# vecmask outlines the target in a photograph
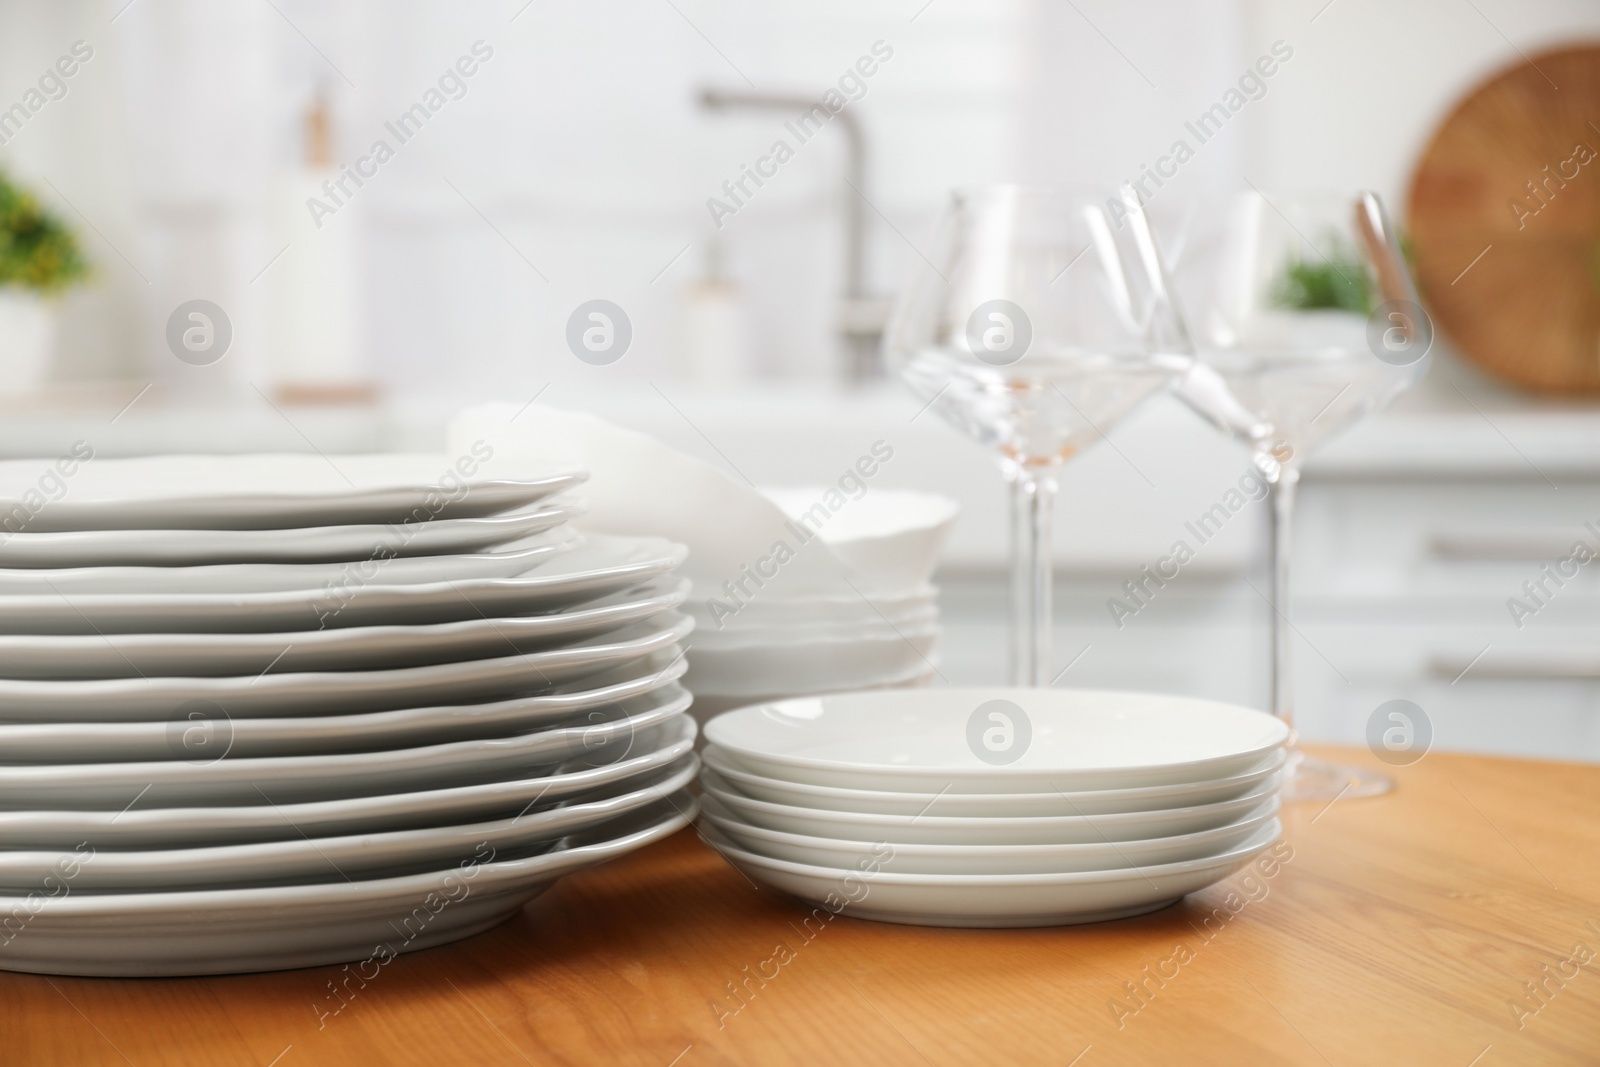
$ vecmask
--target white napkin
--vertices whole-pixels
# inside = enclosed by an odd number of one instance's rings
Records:
[[[754,598],[814,595],[849,596],[870,590],[868,577],[855,574],[808,524],[790,519],[776,503],[709,464],[668,447],[643,434],[618,427],[592,415],[535,404],[520,411],[515,405],[496,403],[466,409],[451,422],[448,454],[460,454],[484,440],[494,452],[481,466],[482,476],[504,477],[561,466],[579,467],[591,475],[583,490],[587,511],[577,524],[579,528],[614,535],[666,537],[689,545],[690,555],[682,571],[693,581],[694,597],[709,605],[714,597],[732,610]]]

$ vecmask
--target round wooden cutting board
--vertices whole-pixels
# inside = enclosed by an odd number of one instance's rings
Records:
[[[1469,359],[1499,377],[1529,388],[1558,393],[1600,393],[1600,48],[1600,44],[1544,51],[1505,69],[1474,90],[1449,115],[1424,150],[1414,175],[1408,201],[1408,227],[1418,285],[1436,324]]]

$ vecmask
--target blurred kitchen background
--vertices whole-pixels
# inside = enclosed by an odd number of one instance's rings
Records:
[[[947,625],[942,674],[955,684],[1003,679],[1005,503],[990,457],[870,369],[876,331],[953,186],[1005,180],[1115,182],[1136,177],[1278,41],[1293,51],[1254,98],[1162,190],[1151,210],[1168,226],[1245,180],[1265,190],[1371,186],[1403,224],[1411,174],[1434,129],[1474,85],[1548,47],[1600,39],[1600,5],[1549,0],[1235,0],[901,0],[734,3],[727,0],[513,0],[448,4],[367,0],[3,0],[0,4],[0,110],[0,168],[72,230],[92,271],[36,309],[0,298],[0,455],[51,455],[83,438],[102,456],[160,451],[440,449],[447,419],[463,405],[490,399],[596,410],[764,485],[830,482],[876,439],[896,449],[875,483],[945,491],[964,506],[941,573]],[[1600,760],[1600,579],[1586,569],[1519,629],[1506,603],[1600,518],[1600,411],[1589,398],[1526,394],[1453,357],[1445,338],[1429,380],[1308,464],[1295,566],[1301,730],[1311,739],[1358,742],[1376,705],[1403,696],[1429,712],[1438,747]],[[1105,603],[1239,479],[1247,453],[1162,397],[1065,470],[1058,521],[1060,684],[1148,688],[1265,704],[1267,613],[1258,559],[1266,515],[1252,504],[1145,611],[1117,626]],[[625,358],[605,367],[579,362],[565,343],[569,315],[593,298],[615,302],[633,327]],[[173,358],[168,318],[191,299],[214,302],[232,327],[226,355],[203,366]],[[865,58],[875,72],[848,80],[846,112],[801,145],[783,126]],[[707,206],[783,137],[798,149],[718,221]],[[395,150],[336,197],[322,190],[382,139]],[[396,136],[387,128],[432,92],[440,104]],[[41,372],[26,370],[28,336],[49,334]]]

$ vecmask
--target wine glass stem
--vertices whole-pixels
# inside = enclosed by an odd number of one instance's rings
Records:
[[[1012,591],[1011,684],[1022,687],[1048,687],[1052,656],[1052,528],[1056,481],[1054,469],[1013,466],[1007,471],[1012,495]]]
[[[1270,516],[1269,561],[1273,620],[1271,646],[1271,690],[1272,712],[1294,731],[1294,702],[1291,649],[1292,626],[1290,616],[1290,571],[1292,550],[1292,520],[1299,470],[1290,466],[1280,466],[1269,480]]]

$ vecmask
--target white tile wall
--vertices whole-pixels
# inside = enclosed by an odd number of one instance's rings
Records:
[[[362,232],[360,334],[368,363],[397,393],[479,399],[581,374],[561,345],[565,318],[579,301],[602,295],[623,305],[635,322],[634,349],[613,375],[641,380],[672,375],[681,362],[681,306],[713,230],[703,201],[781,133],[781,115],[703,115],[693,93],[706,84],[818,93],[879,38],[896,50],[854,108],[870,136],[870,276],[874,288],[891,292],[906,274],[951,185],[1015,177],[1106,182],[1136,176],[1275,39],[1290,40],[1297,54],[1256,101],[1156,199],[1166,215],[1243,176],[1261,185],[1372,184],[1396,199],[1429,128],[1471,81],[1527,49],[1600,30],[1600,8],[1586,0],[1379,3],[1375,0],[1060,2],[1041,0],[774,0],[465,0],[277,0],[277,4],[176,0],[74,0],[50,5],[0,1],[0,99],[13,99],[48,60],[80,36],[98,53],[72,92],[0,153],[0,162],[43,187],[48,178],[83,212],[80,228],[99,268],[94,288],[76,297],[60,363],[64,374],[174,375],[159,329],[176,300],[202,294],[236,311],[238,356],[208,375],[178,374],[178,384],[246,391],[263,344],[261,300],[251,280],[278,249],[262,228],[275,175],[294,164],[303,107],[318,84],[333,96],[340,158],[353,158],[478,38],[496,55],[333,223]],[[841,139],[831,129],[807,145],[722,231],[750,318],[750,360],[765,376],[823,380],[834,374],[833,303],[840,286]],[[318,254],[310,227],[292,256]]]
[[[394,167],[394,180],[373,188],[366,224],[372,236],[366,301],[376,362],[396,388],[486,395],[580,372],[560,344],[566,316],[582,300],[603,296],[624,306],[634,323],[635,337],[623,375],[669,377],[682,362],[679,318],[685,285],[700,272],[713,226],[703,201],[784,133],[781,113],[704,115],[693,100],[699,86],[746,87],[740,72],[761,89],[818,94],[880,39],[896,50],[852,107],[868,129],[870,200],[911,241],[921,240],[950,185],[1008,175],[1015,155],[1022,4],[941,0],[917,18],[914,4],[738,4],[686,0],[678,4],[540,3],[490,38],[497,50],[464,100],[451,105]],[[840,277],[841,143],[833,130],[808,143],[722,230],[731,268],[746,290],[752,360],[764,375],[823,379],[833,374],[832,325]],[[387,59],[378,98],[405,99],[492,20],[476,9],[472,15],[427,16],[438,24],[400,44],[406,54]],[[871,210],[873,233],[869,262],[874,286],[891,289],[915,253]],[[441,180],[447,175],[550,280],[543,282]],[[397,106],[373,101],[353,124],[375,126]],[[686,245],[693,247],[656,278]]]

